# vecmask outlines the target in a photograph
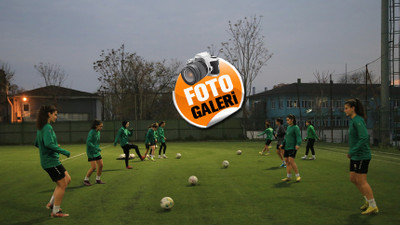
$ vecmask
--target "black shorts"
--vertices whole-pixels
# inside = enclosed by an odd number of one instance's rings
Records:
[[[271,144],[272,140],[266,140],[265,144],[269,146]]]
[[[93,158],[88,158],[88,162],[95,161],[102,159],[102,156],[101,155]]]
[[[370,161],[371,160],[350,160],[350,172],[353,172],[361,174],[366,174],[368,173],[368,169]]]
[[[285,150],[284,152],[284,156],[285,158],[289,158],[290,157],[295,158],[297,151],[298,150]]]
[[[155,146],[156,144],[154,142],[149,144],[147,143],[145,144],[145,148],[148,149],[149,149],[150,146]]]
[[[53,182],[57,182],[59,180],[63,179],[65,177],[65,173],[66,171],[62,164],[58,165],[59,166],[43,169],[47,172],[51,178]]]

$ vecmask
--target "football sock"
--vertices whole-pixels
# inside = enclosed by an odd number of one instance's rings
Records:
[[[100,176],[96,176],[96,180],[100,180]]]
[[[287,174],[288,179],[289,178],[293,177],[292,176],[291,172],[290,174]]]
[[[87,177],[85,176],[84,180],[87,181],[89,181],[89,177]]]
[[[54,206],[53,209],[53,211],[51,211],[55,214],[60,211],[60,206]]]
[[[299,177],[301,175],[298,173],[297,172],[296,177]]]
[[[52,195],[50,201],[49,202],[52,206],[54,203],[54,195]]]
[[[376,208],[374,207],[376,207],[376,203],[374,197],[373,199],[367,200],[369,204],[369,206]]]

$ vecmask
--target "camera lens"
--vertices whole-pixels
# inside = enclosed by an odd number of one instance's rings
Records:
[[[196,83],[206,76],[207,74],[207,67],[204,63],[199,61],[195,61],[195,62],[187,64],[187,66],[182,69],[181,74],[183,79],[188,85],[192,85]]]

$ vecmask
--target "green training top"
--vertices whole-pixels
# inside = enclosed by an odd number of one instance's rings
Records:
[[[310,124],[307,128],[307,135],[306,139],[318,139],[318,136],[317,136],[314,128],[313,125]]]
[[[121,148],[122,147],[126,145],[127,143],[128,145],[128,137],[132,136],[133,132],[122,126],[120,129],[119,129],[114,141],[114,146],[116,146],[119,140]]]
[[[151,128],[149,128],[146,134],[145,139],[145,144],[155,144],[155,131]]]
[[[273,140],[273,128],[268,128],[266,129],[261,133],[256,136],[260,136],[266,134],[266,140]]]
[[[88,134],[86,142],[87,149],[86,147],[87,158],[95,158],[102,155],[99,153],[101,152],[100,145],[100,131],[96,131],[96,129],[91,129]]]
[[[158,142],[163,143],[165,143],[165,136],[163,127],[159,126],[161,127],[158,127]]]
[[[59,155],[60,153],[68,157],[70,156],[70,152],[66,150],[59,147],[55,133],[52,127],[48,122],[41,130],[37,130],[37,135],[35,141],[35,146],[39,148],[40,158],[41,165],[43,169],[54,167],[55,167],[62,164],[59,160]]]
[[[301,144],[302,139],[300,134],[300,130],[298,126],[296,125],[292,125],[287,127],[286,134],[284,141],[283,140],[282,145],[284,145],[284,149],[287,150],[296,150],[295,146],[300,146]]]
[[[348,153],[350,156],[352,160],[367,160],[371,159],[371,152],[369,144],[369,137],[367,131],[366,125],[364,120],[361,116],[357,115],[350,121],[349,125],[349,129],[348,133],[349,137],[349,146],[350,148]]]

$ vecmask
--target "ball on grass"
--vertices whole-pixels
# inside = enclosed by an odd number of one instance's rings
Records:
[[[229,165],[229,161],[225,160],[222,162],[222,164],[223,168],[227,168]]]
[[[242,151],[241,150],[237,150],[236,154],[239,155],[243,154],[242,153]]]
[[[181,153],[177,153],[176,156],[177,159],[180,159],[181,157]]]
[[[174,206],[174,202],[172,198],[170,197],[163,197],[160,202],[161,209],[162,208],[168,210],[172,208]]]
[[[196,185],[198,182],[198,178],[195,176],[193,175],[188,178],[188,182],[192,185]]]
[[[134,159],[135,158],[135,154],[131,153],[129,156],[129,159]]]

